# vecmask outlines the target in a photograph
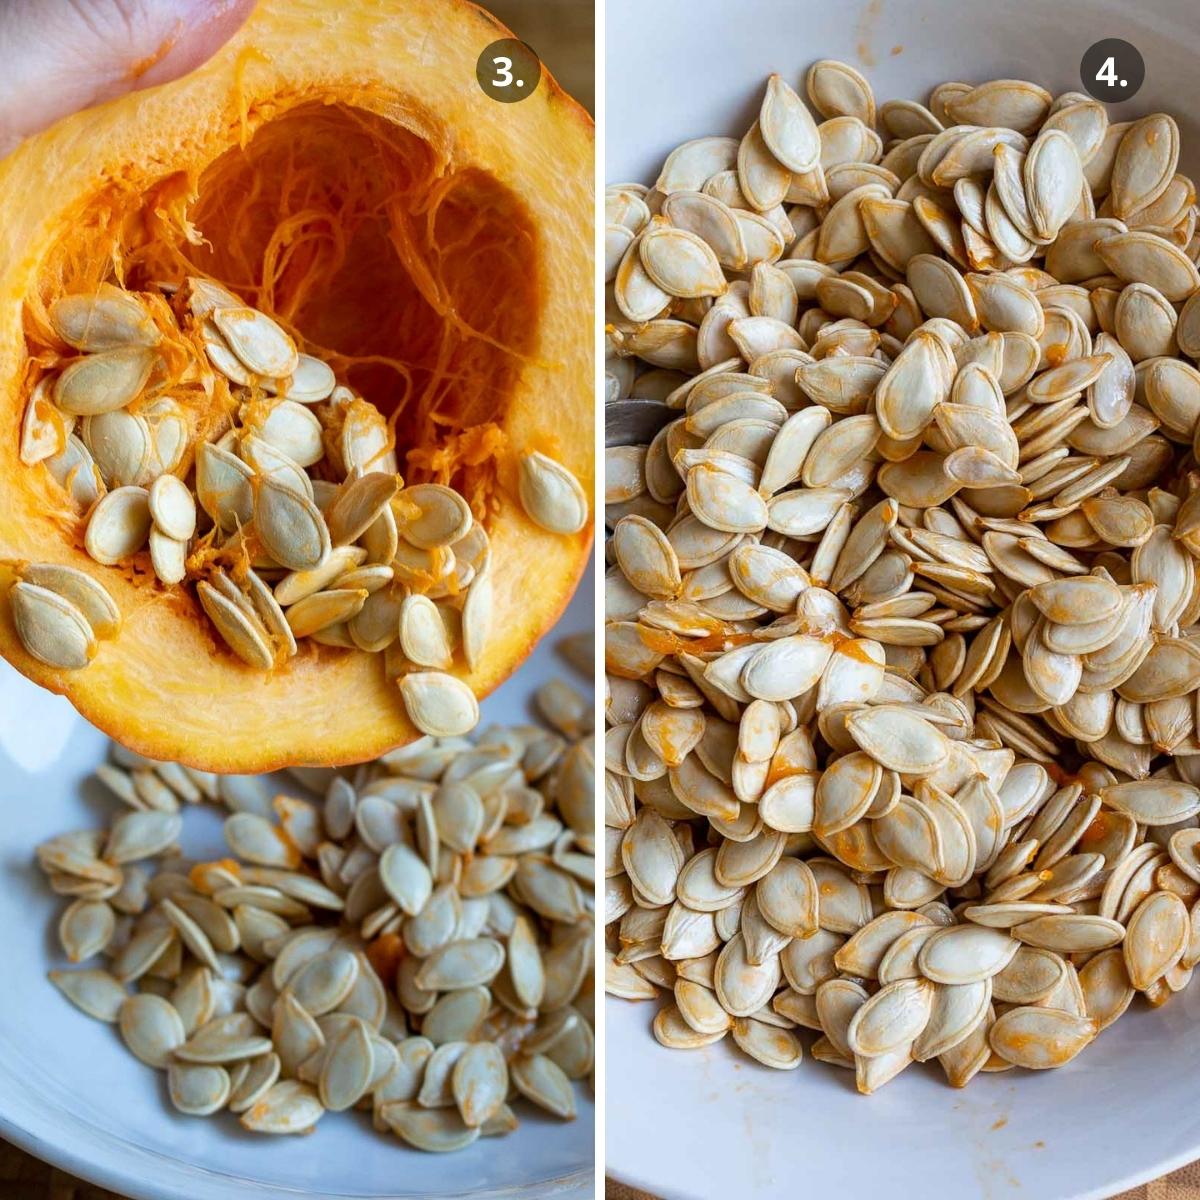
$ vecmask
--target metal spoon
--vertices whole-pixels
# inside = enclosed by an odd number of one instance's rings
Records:
[[[606,436],[606,447],[625,445],[647,445],[664,426],[681,414],[657,400],[630,398],[608,402],[605,406]]]

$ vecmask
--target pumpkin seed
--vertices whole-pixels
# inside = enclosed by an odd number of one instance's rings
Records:
[[[459,679],[440,671],[418,671],[402,677],[398,683],[407,712],[414,725],[424,733],[440,737],[461,736],[474,727],[478,720],[478,704],[471,689]]]
[[[857,1010],[846,1031],[846,1044],[852,1053],[869,1058],[877,1057],[909,1044],[924,1030],[930,1016],[935,989],[926,979],[905,979],[886,985]]]
[[[121,1008],[128,994],[120,982],[107,971],[93,968],[74,970],[56,970],[49,973],[50,980],[74,1004],[88,1015],[111,1024],[117,1022]]]
[[[171,1063],[168,1068],[168,1092],[172,1103],[178,1111],[191,1116],[208,1116],[224,1107],[229,1098],[232,1086],[229,1073],[223,1066],[182,1063]]]
[[[341,1111],[353,1106],[367,1090],[373,1069],[372,1043],[366,1026],[360,1022],[351,1022],[336,1040],[331,1043],[324,1057],[319,1083],[318,1094],[324,1107],[331,1111]]]
[[[511,1080],[519,1093],[543,1109],[563,1119],[573,1119],[576,1110],[573,1090],[567,1077],[560,1067],[544,1054],[519,1055],[510,1062],[509,1068]]]
[[[535,451],[520,456],[519,494],[523,508],[532,521],[550,533],[573,534],[582,530],[588,521],[589,513],[586,496],[576,477],[564,466],[545,454]]]
[[[196,494],[201,505],[221,528],[228,529],[249,523],[253,515],[253,493],[250,482],[253,474],[252,469],[227,450],[213,443],[203,443],[197,448],[196,465]]]
[[[290,606],[286,612],[286,621],[294,638],[310,636],[336,623],[348,621],[361,610],[370,593],[364,589],[334,588],[309,595]]]
[[[87,526],[84,545],[89,555],[96,561],[110,567],[133,555],[144,546],[151,528],[151,517],[147,490],[141,487],[126,486],[117,488],[103,496],[93,510]]]
[[[271,379],[281,379],[293,374],[299,364],[298,355],[294,343],[278,324],[264,314],[245,307],[215,307],[211,313],[211,319],[231,349],[251,373]]]
[[[311,466],[323,457],[322,428],[316,416],[305,407],[289,400],[284,400],[274,406],[256,429],[256,437],[300,468]]]
[[[330,535],[323,516],[314,503],[305,496],[269,476],[259,480],[254,499],[254,519],[258,534],[267,552],[277,562],[292,571],[310,570],[318,566],[330,550]]]
[[[275,659],[267,640],[266,632],[258,621],[209,583],[202,581],[197,586],[198,597],[207,615],[230,649],[244,662],[253,667],[268,669],[274,664]]]
[[[253,1132],[283,1134],[303,1133],[312,1129],[324,1112],[314,1088],[296,1080],[282,1080],[269,1087],[239,1118],[244,1129]]]
[[[353,479],[349,479],[338,490],[325,513],[332,543],[336,547],[357,541],[378,518],[398,491],[396,478],[380,472],[371,472]]]
[[[156,576],[162,583],[170,585],[181,582],[186,576],[186,543],[182,542],[162,533],[157,527],[152,527],[149,536],[149,546],[151,561]]]
[[[482,1126],[501,1109],[508,1090],[509,1078],[507,1065],[500,1047],[491,1042],[478,1042],[468,1046],[455,1064],[452,1079],[452,1088],[455,1102],[464,1123],[469,1127]]]
[[[91,353],[136,345],[151,347],[158,345],[162,338],[148,312],[137,298],[105,284],[98,293],[82,293],[61,297],[50,306],[49,317],[56,333],[74,349]]]
[[[482,660],[483,650],[492,627],[492,604],[493,590],[490,575],[483,574],[477,576],[470,586],[462,611],[461,631],[463,654],[469,669],[475,671]]]
[[[380,1115],[384,1122],[403,1140],[416,1148],[431,1152],[449,1152],[463,1149],[473,1143],[480,1135],[480,1128],[465,1125],[457,1111],[450,1109],[422,1109],[402,1101],[391,1101],[381,1106]]]
[[[405,598],[400,607],[399,626],[399,638],[401,647],[409,659],[419,666],[444,670],[452,665],[452,651],[446,629],[437,606],[428,597],[415,594]]]
[[[147,1065],[160,1069],[166,1069],[170,1062],[170,1055],[185,1043],[183,1024],[177,1012],[166,1000],[151,994],[144,993],[127,997],[121,1005],[118,1015],[118,1026],[122,1037],[131,1052]]]
[[[55,590],[23,580],[12,586],[9,593],[15,627],[24,649],[47,666],[76,671],[87,666],[97,650],[96,636],[83,612],[73,603]]]
[[[769,77],[759,117],[759,126],[764,140],[775,158],[793,173],[804,174],[817,166],[821,147],[817,127],[807,109],[795,92],[778,74]],[[824,90],[825,73],[816,75],[817,87]]]
[[[993,1051],[1007,1062],[1030,1069],[1044,1069],[1063,1065],[1071,1060],[1090,1042],[1097,1032],[1097,1024],[1092,1018],[1078,1015],[1060,1009],[1037,1007],[1017,1007],[999,1017],[989,1030],[988,1039]]]
[[[135,399],[145,387],[158,360],[157,354],[147,346],[131,345],[86,355],[71,362],[58,376],[54,389],[54,403],[64,412],[78,416],[87,416],[110,412],[123,408]]]
[[[195,533],[196,521],[196,504],[189,489],[174,475],[164,474],[154,481],[146,495],[151,517],[156,527],[165,535],[180,542],[185,542]]]
[[[1177,962],[1186,949],[1190,935],[1188,912],[1182,900],[1170,892],[1157,892],[1144,899],[1128,920],[1123,948],[1124,959],[1130,983],[1136,990],[1145,991]]]
[[[300,403],[309,404],[316,403],[328,398],[336,386],[336,379],[331,368],[322,360],[300,352],[297,358],[297,365],[291,376],[291,381],[284,394],[285,398]]]

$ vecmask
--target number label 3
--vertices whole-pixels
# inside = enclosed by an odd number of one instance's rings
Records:
[[[524,100],[534,93],[540,82],[541,64],[536,54],[529,46],[514,37],[496,41],[485,47],[476,62],[476,77],[480,88],[490,99],[503,103],[515,103]]]
[[[492,86],[496,88],[502,88],[510,86],[514,80],[512,72],[512,59],[505,56],[497,56],[492,59],[493,64],[497,68],[496,77],[492,82]]]

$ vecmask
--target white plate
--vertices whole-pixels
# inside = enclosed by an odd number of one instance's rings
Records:
[[[52,929],[64,902],[51,894],[32,862],[35,843],[66,829],[94,826],[111,808],[94,783],[81,792],[80,784],[104,754],[107,740],[77,715],[67,702],[42,691],[0,662],[0,917],[4,963],[0,976],[0,1136],[75,1174],[139,1200],[292,1200],[311,1194],[332,1200],[397,1200],[401,1197],[586,1197],[593,1193],[593,1106],[587,1085],[577,1087],[578,1119],[567,1124],[520,1104],[521,1128],[507,1138],[481,1139],[462,1153],[424,1154],[373,1132],[364,1114],[327,1114],[309,1137],[267,1138],[244,1133],[230,1115],[208,1119],[184,1118],[168,1107],[164,1074],[147,1069],[127,1052],[115,1031],[75,1010],[44,977],[50,964],[63,965]],[[515,676],[482,705],[483,723],[526,720],[530,695],[539,684],[556,673],[584,685],[552,648],[560,635],[593,626],[592,575],[589,571],[559,625]],[[217,818],[189,809],[184,845],[217,833]]]
[[[817,1197],[952,1200],[974,1197],[1050,1200],[1108,1196],[1200,1156],[1200,983],[1156,1012],[1131,1012],[1066,1069],[1042,1074],[1011,1072],[977,1078],[965,1091],[951,1090],[934,1070],[914,1067],[871,1099],[856,1095],[850,1075],[812,1061],[789,1073],[773,1073],[722,1044],[695,1052],[666,1051],[654,1042],[649,1027],[655,1005],[607,1000],[607,1165],[612,1176],[673,1200]],[[1089,45],[1104,37],[1121,37],[1139,47],[1148,67],[1140,95],[1111,111],[1118,120],[1163,107],[1180,121],[1186,169],[1196,178],[1200,141],[1193,101],[1200,23],[1193,0],[1139,0],[1135,3],[1059,0],[607,0],[606,181],[652,181],[665,153],[682,140],[706,134],[742,134],[758,109],[764,77],[773,70],[800,87],[806,67],[820,57],[844,58],[866,72],[878,98],[918,98],[939,81],[1027,78],[1057,90],[1080,90],[1079,61]]]

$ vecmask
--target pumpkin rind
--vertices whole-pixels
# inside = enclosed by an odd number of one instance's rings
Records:
[[[65,696],[96,726],[138,752],[211,770],[249,772],[301,764],[331,764],[366,760],[417,736],[377,655],[313,647],[268,674],[249,669],[225,650],[194,604],[148,586],[127,570],[103,568],[84,553],[52,480],[19,460],[27,353],[22,313],[48,251],[79,222],[98,186],[114,178],[133,189],[178,172],[193,175],[272,120],[314,101],[346,103],[420,135],[447,170],[478,170],[508,189],[524,207],[538,240],[530,343],[500,423],[507,442],[499,463],[499,491],[489,521],[494,617],[486,653],[470,673],[457,658],[454,671],[483,697],[515,670],[565,606],[589,557],[591,526],[570,537],[544,532],[525,516],[517,496],[517,457],[522,452],[542,449],[572,471],[591,497],[593,476],[592,192],[593,144],[590,120],[548,77],[520,104],[498,105],[475,84],[475,62],[483,47],[508,33],[491,16],[460,0],[263,0],[243,30],[207,65],[184,79],[74,116],[24,144],[0,166],[0,597],[27,561],[61,562],[86,570],[107,587],[124,615],[120,638],[105,642],[88,668],[71,673],[49,669],[21,648],[8,604],[0,602],[0,653],[32,680]]]

